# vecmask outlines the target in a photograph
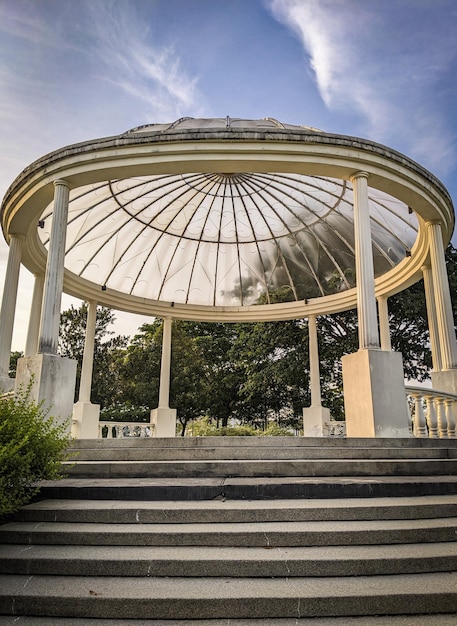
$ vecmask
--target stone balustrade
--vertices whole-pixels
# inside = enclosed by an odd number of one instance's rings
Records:
[[[127,422],[101,421],[99,423],[99,438],[114,438],[137,437],[152,437],[154,426],[149,423]]]
[[[405,390],[410,411],[413,436],[417,438],[456,438],[457,411],[457,395],[424,387],[406,386]],[[152,437],[154,425],[148,423],[126,422],[108,422],[100,421],[99,426],[99,438]],[[324,424],[324,437],[346,437],[345,421],[330,420]]]
[[[409,404],[412,421],[412,431],[414,436],[420,438],[456,438],[457,395],[432,389],[412,386],[406,386],[405,388]]]

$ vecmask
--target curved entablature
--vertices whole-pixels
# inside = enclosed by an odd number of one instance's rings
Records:
[[[172,124],[146,125],[117,136],[73,145],[45,156],[24,170],[8,190],[2,205],[2,228],[7,241],[12,233],[26,236],[22,262],[34,273],[44,273],[53,213],[54,180],[63,179],[71,186],[67,233],[64,290],[72,295],[114,308],[144,314],[189,319],[224,320],[289,319],[353,308],[356,304],[351,175],[360,170],[368,172],[370,220],[377,295],[391,295],[417,280],[428,253],[425,224],[430,221],[440,221],[445,242],[449,241],[455,224],[452,203],[444,186],[428,171],[397,152],[368,141],[285,124],[271,118],[259,120],[183,118]]]

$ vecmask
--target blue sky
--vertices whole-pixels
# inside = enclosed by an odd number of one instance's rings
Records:
[[[313,126],[329,132],[359,136],[383,143],[408,155],[432,171],[446,185],[457,205],[457,2],[453,0],[0,0],[0,197],[21,170],[36,158],[67,144],[115,134],[148,122],[170,122],[182,116],[211,117],[277,118],[283,122]],[[13,348],[23,350],[33,279],[22,269]],[[133,333],[142,319],[119,314],[118,332]],[[0,240],[0,286],[3,282],[8,246]],[[64,296],[63,307],[73,301]]]

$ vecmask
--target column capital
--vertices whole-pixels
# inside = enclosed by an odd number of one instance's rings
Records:
[[[349,180],[352,182],[357,179],[359,178],[363,178],[368,179],[369,177],[369,173],[365,171],[356,171],[349,176]]]
[[[54,187],[60,186],[64,186],[68,188],[69,189],[71,188],[70,183],[64,179],[58,179],[53,182]]]

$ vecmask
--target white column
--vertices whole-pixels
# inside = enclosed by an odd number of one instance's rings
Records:
[[[29,321],[25,352],[25,357],[37,354],[38,350],[39,331],[40,325],[42,303],[44,284],[44,276],[39,275],[35,275],[34,286]]]
[[[172,320],[169,316],[163,319],[163,332],[162,345],[161,366],[158,408],[151,410],[151,424],[154,437],[176,437],[176,410],[169,407],[171,358]]]
[[[1,307],[0,314],[0,378],[8,379],[11,346],[17,297],[18,284],[23,241],[23,237],[18,235],[12,235],[10,240],[7,266]]]
[[[318,344],[317,329],[316,316],[310,315],[308,319],[309,347],[310,375],[311,407],[321,407],[321,402],[320,375]]]
[[[358,172],[349,177],[353,185],[354,197],[354,223],[356,278],[359,336],[359,349],[380,347],[377,319],[372,248],[368,195],[368,174],[364,172]]]
[[[325,433],[326,425],[330,420],[330,412],[328,408],[322,407],[321,402],[320,375],[318,346],[317,323],[316,316],[310,315],[308,319],[309,349],[310,377],[311,406],[303,408],[303,435],[306,437],[322,437]]]
[[[453,314],[448,280],[445,261],[445,256],[442,235],[441,224],[437,222],[428,222],[428,227],[431,267],[436,309],[436,313],[440,343],[442,366],[443,370],[457,369],[457,346],[454,327]]]
[[[79,393],[79,402],[90,402],[91,389],[92,383],[93,362],[94,354],[94,347],[96,324],[97,303],[93,301],[88,302],[86,328],[84,350],[81,373]]]
[[[172,324],[172,319],[168,317],[163,319],[163,333],[162,344],[161,367],[159,390],[159,397],[158,408],[169,408],[170,379],[171,359],[171,346]]]
[[[423,266],[422,268],[424,283],[424,288],[426,303],[431,349],[433,369],[435,371],[441,371],[442,369],[441,353],[438,329],[438,324],[436,314],[436,306],[435,302],[432,272],[430,266]]]
[[[385,351],[391,351],[391,340],[389,324],[388,299],[386,296],[379,296],[378,299],[378,309],[379,321],[380,335],[381,349]]]
[[[354,191],[354,227],[359,339],[359,350],[355,353],[342,356],[342,366],[346,429],[347,437],[409,437],[412,433],[404,386],[404,374],[401,354],[380,348],[380,343],[377,316],[373,260],[368,195],[368,173],[358,172],[350,177]]]
[[[42,354],[57,354],[61,304],[64,270],[64,262],[69,196],[69,184],[63,180],[56,180],[55,184],[53,216],[44,287],[43,303],[38,352]]]

